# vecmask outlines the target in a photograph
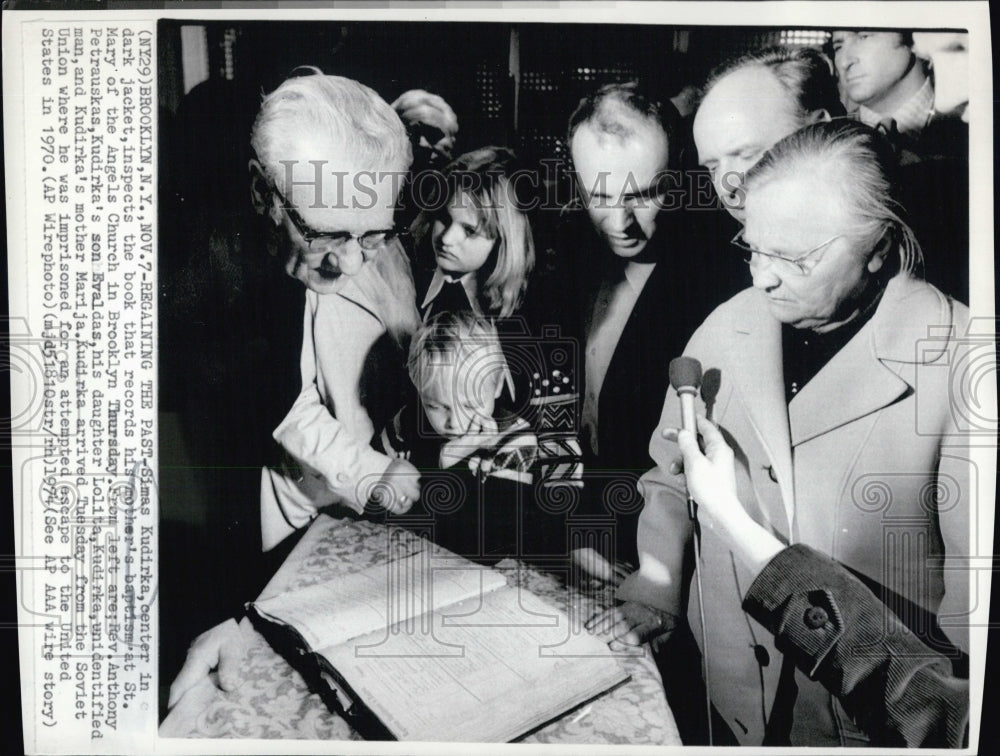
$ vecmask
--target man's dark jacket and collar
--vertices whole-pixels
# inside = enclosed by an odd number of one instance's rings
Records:
[[[723,211],[715,210],[662,211],[657,221],[657,232],[641,255],[643,259],[657,262],[640,294],[613,353],[598,401],[598,454],[585,450],[585,493],[582,513],[616,519],[617,559],[636,560],[635,528],[642,502],[633,485],[653,464],[648,452],[648,441],[660,413],[669,383],[668,369],[671,359],[681,355],[690,336],[712,310],[751,282],[746,267],[721,239],[734,223]],[[550,245],[540,246],[538,272],[525,309],[536,335],[544,325],[559,325],[562,336],[569,336],[576,346],[575,369],[581,402],[586,393],[585,357],[587,312],[614,259],[606,243],[597,234],[585,211],[576,210],[563,214]]]

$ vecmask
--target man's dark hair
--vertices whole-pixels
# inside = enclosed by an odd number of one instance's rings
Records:
[[[913,30],[883,30],[886,31],[891,31],[899,34],[900,38],[900,45],[910,48],[911,52],[914,45]],[[838,28],[831,31],[829,37],[823,46],[823,52],[833,61],[835,53],[833,43],[833,33],[842,30]],[[851,29],[847,31],[863,31],[865,30]]]
[[[628,82],[607,84],[581,100],[569,119],[566,141],[568,147],[576,131],[583,123],[591,123],[600,132],[619,136],[623,140],[630,136],[631,128],[622,115],[623,111],[653,121],[665,132],[672,160],[675,156],[675,141],[680,132],[679,127],[680,115],[669,99],[661,98],[638,81],[633,80]]]
[[[738,70],[755,66],[765,68],[772,72],[783,87],[792,97],[798,109],[798,116],[805,122],[810,115],[820,110],[826,110],[831,117],[845,115],[845,109],[841,101],[836,78],[829,60],[819,51],[810,47],[773,46],[749,52],[725,62],[711,72],[702,90],[702,99],[706,96],[720,79]]]

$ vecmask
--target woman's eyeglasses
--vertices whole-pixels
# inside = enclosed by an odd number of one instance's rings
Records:
[[[311,229],[293,205],[287,201],[276,185],[273,190],[293,225],[309,246],[309,254],[320,256],[332,253],[339,253],[350,239],[356,240],[364,253],[374,253],[364,257],[369,260],[382,248],[396,238],[405,234],[404,230],[396,228],[368,231],[362,234],[356,234],[346,231],[321,232]]]
[[[775,253],[763,251],[749,244],[744,237],[744,229],[741,229],[730,242],[741,251],[742,258],[747,264],[751,264],[755,255],[771,260],[774,264],[787,273],[795,275],[807,276],[819,260],[815,258],[811,259],[815,254],[846,234],[837,234],[795,258],[791,258]]]

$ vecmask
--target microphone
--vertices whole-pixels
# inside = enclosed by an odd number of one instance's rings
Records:
[[[711,422],[716,399],[721,387],[721,370],[718,368],[708,368],[703,374],[701,388],[701,396],[706,406],[706,418]]]
[[[679,396],[681,412],[682,428],[691,431],[697,436],[697,426],[695,410],[695,400],[702,382],[702,366],[698,360],[690,357],[682,356],[672,360],[669,364],[669,377],[670,383]],[[688,511],[690,519],[696,519],[696,505],[694,499],[688,494]]]

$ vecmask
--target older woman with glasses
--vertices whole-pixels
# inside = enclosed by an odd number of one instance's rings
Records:
[[[684,353],[721,372],[721,387],[709,410],[735,455],[738,498],[751,517],[783,544],[804,544],[841,562],[863,580],[927,645],[961,665],[967,648],[968,572],[955,560],[969,553],[970,474],[959,447],[963,442],[953,366],[962,362],[958,337],[965,333],[969,311],[917,277],[922,254],[893,199],[893,155],[873,130],[855,122],[837,121],[810,125],[778,142],[747,175],[746,226],[736,240],[749,265],[754,285],[718,308],[695,333]],[[740,744],[835,746],[878,741],[885,733],[864,733],[829,692],[781,656],[769,633],[740,610],[753,578],[719,534],[706,527],[701,537],[701,603],[686,560],[695,527],[688,514],[676,442],[656,431],[649,449],[658,466],[641,480],[645,502],[638,533],[641,568],[620,587],[619,597],[679,617],[686,613],[706,659],[708,689],[713,704]],[[808,645],[814,641],[816,670],[827,661],[819,651],[843,630],[819,583],[807,597],[810,609],[794,619]],[[633,642],[655,628],[631,624],[626,618],[649,616],[625,607],[615,633]],[[672,389],[666,398],[659,429],[680,427],[678,399]],[[874,648],[884,635],[882,617],[874,616],[864,634]],[[850,685],[853,658],[862,666],[867,650],[858,646],[839,672]]]

